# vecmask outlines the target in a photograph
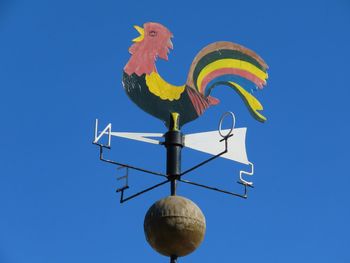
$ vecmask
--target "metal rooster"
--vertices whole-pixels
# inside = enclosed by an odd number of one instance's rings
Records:
[[[183,125],[201,116],[208,107],[219,103],[218,99],[210,96],[212,89],[219,85],[225,85],[230,87],[238,93],[255,119],[261,122],[267,121],[265,117],[257,111],[264,109],[260,103],[249,91],[255,89],[262,89],[266,84],[268,66],[261,57],[254,52],[240,45],[229,42],[216,42],[209,45],[200,51],[194,59],[190,68],[186,84],[181,86],[176,86],[167,82],[158,74],[155,63],[158,57],[167,61],[169,50],[174,48],[171,41],[172,33],[160,23],[148,22],[143,27],[134,26],[141,35],[133,40],[134,44],[129,49],[131,56],[124,68],[123,77],[123,86],[130,99],[142,109],[148,113],[163,121],[168,128],[175,125],[178,129]]]

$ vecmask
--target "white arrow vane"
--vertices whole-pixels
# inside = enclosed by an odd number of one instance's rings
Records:
[[[152,138],[163,137],[163,134],[161,133],[138,133],[120,132],[111,132],[111,135],[116,137],[120,137],[144,142],[154,144],[158,144],[162,143],[158,140],[154,139],[150,139],[150,137]]]
[[[185,146],[193,149],[213,155],[215,155],[225,150],[225,143],[222,139],[221,135],[216,131],[207,131],[209,132],[204,132],[185,135],[184,138],[184,142]],[[228,159],[245,164],[249,164],[246,152],[245,142],[246,132],[247,128],[236,128],[231,131],[232,136],[228,139],[227,152],[219,157]],[[221,131],[227,135],[230,131],[229,129]]]

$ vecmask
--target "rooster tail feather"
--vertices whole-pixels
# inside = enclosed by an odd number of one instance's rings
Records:
[[[261,89],[266,85],[266,81],[268,77],[267,71],[268,67],[266,63],[254,52],[240,45],[229,42],[216,42],[202,49],[195,58],[191,66],[187,81],[187,85],[195,89],[203,96],[207,98],[208,102],[212,105],[217,104],[218,100],[210,96],[211,90],[218,85],[225,85],[231,87],[238,93],[245,103],[253,117],[259,121],[263,122],[267,119],[257,111],[264,109],[260,103],[249,91]]]

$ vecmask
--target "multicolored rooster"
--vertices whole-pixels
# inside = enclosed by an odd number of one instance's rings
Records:
[[[167,82],[158,74],[155,63],[158,57],[168,61],[169,49],[174,49],[171,41],[172,33],[165,27],[158,23],[149,22],[144,24],[144,29],[138,26],[134,27],[141,35],[133,40],[134,44],[128,49],[132,56],[124,68],[123,77],[123,86],[130,99],[146,112],[165,122],[166,126],[170,128],[175,122],[179,128],[183,125],[201,116],[208,107],[218,104],[219,100],[210,95],[213,88],[219,85],[225,85],[231,87],[240,95],[253,117],[261,123],[267,119],[257,111],[264,109],[260,103],[249,91],[263,88],[268,77],[267,70],[268,66],[256,53],[240,45],[229,42],[216,42],[207,46],[198,53],[191,65],[186,84],[181,86],[175,86]]]

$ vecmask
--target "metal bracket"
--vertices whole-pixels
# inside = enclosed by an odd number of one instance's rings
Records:
[[[247,199],[248,195],[247,194],[247,187],[254,188],[253,186],[241,183],[242,182],[238,182],[236,183],[240,184],[244,186],[244,192],[243,194],[239,194],[234,192],[232,192],[214,187],[209,186],[193,182],[187,180],[179,179],[177,179],[181,182],[203,188],[210,190],[211,190],[234,196],[239,197],[246,199]]]
[[[220,142],[225,141],[225,150],[214,156],[209,158],[206,160],[200,163],[185,171],[180,174],[180,176],[182,176],[202,166],[211,161],[216,159],[222,155],[226,153],[227,153],[228,149],[228,144],[227,140],[234,135],[230,134],[229,134],[223,138]]]
[[[232,192],[214,187],[201,184],[182,179],[181,177],[214,160],[220,157],[226,153],[228,153],[228,140],[234,135],[233,132],[235,124],[235,115],[231,112],[226,112],[221,116],[219,123],[218,132],[222,138],[217,143],[224,142],[225,144],[225,149],[221,152],[205,160],[177,175],[175,179],[163,173],[152,171],[138,167],[122,163],[107,159],[104,156],[104,149],[111,149],[112,126],[110,122],[102,132],[98,133],[98,120],[96,119],[93,144],[99,146],[99,159],[104,162],[110,163],[118,166],[118,170],[126,168],[126,175],[117,178],[117,180],[121,180],[125,179],[125,185],[116,189],[116,193],[120,193],[120,203],[123,203],[167,183],[174,181],[178,181],[218,192],[239,197],[246,199],[247,197],[247,187],[252,187],[253,183],[243,179],[243,174],[248,175],[252,175],[254,172],[254,166],[250,161],[251,170],[250,172],[240,171],[239,180],[237,183],[243,185],[244,189],[243,194]],[[127,197],[124,196],[124,191],[130,188],[128,184],[129,174],[129,169],[166,178],[165,180],[159,183]],[[139,134],[133,135],[121,133],[115,133],[117,136],[134,139],[146,142],[159,144],[164,145],[166,143],[142,137],[146,134]],[[222,125],[223,121],[227,116],[231,116],[232,120],[232,127],[227,130],[222,130]],[[107,144],[101,144],[99,142],[103,135],[108,135],[108,139]],[[159,134],[155,134],[153,135],[159,136]]]
[[[126,168],[127,170],[127,174],[116,179],[118,180],[125,179],[126,179],[126,184],[122,187],[117,189],[116,192],[120,192],[121,194],[120,203],[122,203],[142,194],[154,189],[164,184],[169,182],[169,180],[167,179],[167,180],[153,186],[139,192],[128,197],[124,198],[124,191],[130,188],[128,184],[129,169],[131,169],[150,174],[158,176],[167,178],[167,176],[165,174],[148,170],[130,165],[117,162],[107,159],[105,159],[103,154],[104,154],[103,150],[104,148],[111,149],[111,148],[112,147],[92,142],[94,143],[92,144],[98,145],[100,149],[100,153],[99,158],[102,161],[116,165],[119,165],[118,169]]]
[[[136,197],[147,192],[159,187],[160,186],[170,182],[170,180],[166,180],[160,183],[145,189],[139,192],[128,197],[124,198],[124,190],[126,189],[123,189],[119,192],[121,192],[120,200],[120,203],[123,203]]]
[[[228,152],[228,139],[233,136],[232,132],[234,128],[236,120],[235,121],[235,116],[233,112],[225,112],[222,116],[219,122],[218,132],[222,138],[219,142],[225,141],[225,150],[202,162],[183,172],[182,172],[177,180],[182,182],[207,189],[212,190],[231,195],[239,197],[246,199],[247,197],[247,187],[253,188],[253,183],[247,181],[242,178],[242,174],[253,175],[254,171],[254,167],[253,163],[249,162],[251,166],[251,172],[241,171],[239,176],[240,181],[236,182],[244,186],[244,193],[240,194],[233,192],[228,191],[214,187],[204,185],[186,180],[181,179],[181,176],[193,171],[198,168],[216,159],[224,154]],[[222,125],[223,121],[227,116],[231,116],[232,120],[232,126],[229,130],[227,134],[223,134]]]
[[[126,174],[123,176],[118,177],[117,179],[118,181],[124,179],[125,179],[125,185],[123,187],[119,188],[117,188],[116,192],[122,192],[127,189],[129,189],[128,181],[129,175],[129,169],[128,167],[120,166],[116,169],[119,170],[124,169],[125,167],[126,171]]]
[[[225,150],[214,156],[196,165],[180,174],[180,176],[177,180],[181,182],[189,184],[207,189],[212,190],[226,194],[235,196],[240,197],[245,199],[248,197],[247,192],[247,187],[253,188],[252,183],[253,182],[249,182],[245,181],[242,177],[242,174],[251,174],[243,171],[240,171],[240,181],[236,183],[243,185],[244,187],[244,193],[240,194],[233,192],[228,191],[214,187],[204,185],[186,180],[181,179],[181,176],[193,171],[198,168],[216,159],[227,152],[228,150],[228,139],[233,136],[233,135],[229,133],[224,138],[220,140],[220,142],[225,141]],[[251,162],[252,166],[253,168],[253,164]]]

